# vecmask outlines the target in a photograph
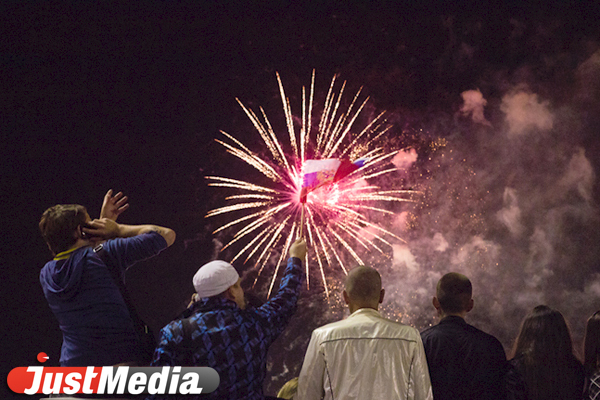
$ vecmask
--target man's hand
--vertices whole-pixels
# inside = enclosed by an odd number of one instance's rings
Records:
[[[84,227],[81,229],[90,236],[90,241],[94,242],[97,241],[101,241],[118,237],[121,233],[121,226],[113,220],[106,218],[102,218],[100,219],[96,219],[88,222],[88,225],[92,228]]]
[[[299,238],[294,241],[290,247],[289,252],[289,256],[298,258],[303,261],[305,260],[306,252],[307,252],[307,248],[305,240],[303,238]]]
[[[129,208],[129,204],[127,203],[128,197],[123,195],[123,193],[119,192],[113,196],[113,191],[111,188],[104,197],[103,203],[100,215],[100,219],[106,218],[115,221],[120,214]]]

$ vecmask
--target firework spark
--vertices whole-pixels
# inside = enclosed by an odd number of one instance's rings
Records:
[[[336,90],[336,75],[332,79],[318,123],[313,123],[313,109],[315,74],[313,70],[309,93],[302,87],[302,110],[299,123],[294,117],[279,74],[277,78],[286,122],[288,139],[286,148],[273,129],[263,108],[257,113],[236,99],[256,129],[268,151],[266,157],[252,150],[228,133],[221,131],[226,140],[217,140],[228,152],[251,166],[272,183],[262,186],[248,181],[208,175],[209,185],[233,189],[238,193],[226,198],[228,205],[209,211],[205,217],[212,217],[220,214],[235,215],[230,221],[217,229],[213,233],[236,227],[238,231],[222,250],[238,243],[241,247],[230,262],[245,256],[245,262],[253,259],[258,272],[257,280],[282,239],[287,236],[269,287],[269,297],[278,272],[291,243],[291,238],[300,231],[302,167],[307,159],[347,158],[352,159],[364,158],[368,160],[364,165],[340,181],[309,193],[305,207],[305,235],[313,254],[306,260],[307,286],[309,286],[309,265],[317,265],[328,297],[329,291],[325,276],[325,269],[337,266],[347,273],[347,257],[359,264],[365,264],[353,246],[357,245],[369,251],[374,250],[384,254],[383,246],[392,246],[387,237],[402,241],[400,237],[367,219],[366,212],[373,212],[383,215],[394,213],[382,207],[387,203],[413,201],[409,198],[413,191],[379,187],[367,181],[396,171],[390,160],[399,150],[388,151],[378,142],[391,127],[381,113],[357,131],[355,125],[368,100],[360,100],[361,89],[355,95],[348,106],[344,107],[342,102],[346,81]]]

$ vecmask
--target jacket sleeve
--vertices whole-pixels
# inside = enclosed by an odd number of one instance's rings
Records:
[[[137,262],[147,259],[156,255],[167,248],[167,242],[161,235],[156,232],[150,232],[127,238],[118,238],[106,241],[103,245],[108,257],[114,266],[117,266],[122,273],[125,270]]]
[[[305,356],[301,371],[299,376],[298,387],[298,393],[297,398],[305,400],[319,400],[323,397],[324,391],[324,384],[325,364],[324,355],[320,347],[320,340],[317,334],[313,331]]]
[[[287,266],[278,291],[271,299],[261,306],[257,308],[255,312],[268,321],[271,327],[277,331],[277,334],[281,333],[296,310],[301,287],[304,280],[304,273],[301,260],[294,257],[290,257],[287,262]]]
[[[151,366],[175,366],[180,365],[178,357],[180,353],[177,348],[177,344],[183,340],[183,330],[181,326],[181,321],[173,321],[161,329],[159,342],[155,350]]]
[[[412,390],[409,389],[409,399],[420,400],[432,400],[433,397],[428,367],[424,347],[420,336],[417,331],[416,335],[417,341],[411,367],[409,379],[409,386]]]

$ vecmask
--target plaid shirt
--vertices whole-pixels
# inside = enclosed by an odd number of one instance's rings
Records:
[[[588,379],[587,386],[587,394],[585,399],[594,400],[600,400],[600,370],[596,370]]]
[[[219,296],[201,299],[186,310],[189,316],[186,330],[181,319],[173,321],[161,330],[161,338],[154,355],[152,366],[208,366],[213,368],[219,373],[220,383],[215,391],[207,395],[189,396],[179,396],[186,399],[264,399],[262,387],[265,376],[267,351],[272,342],[281,334],[295,310],[304,277],[300,259],[290,257],[278,291],[268,302],[257,308],[249,307],[242,311],[234,302]],[[148,399],[168,398],[173,399],[178,397],[172,395],[167,397],[155,396]]]

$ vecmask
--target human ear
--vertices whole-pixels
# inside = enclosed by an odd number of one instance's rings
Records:
[[[471,298],[469,301],[466,311],[466,312],[470,312],[473,309],[474,305],[474,300]]]
[[[350,303],[350,299],[345,289],[343,292],[343,297],[345,304],[349,304]]]

